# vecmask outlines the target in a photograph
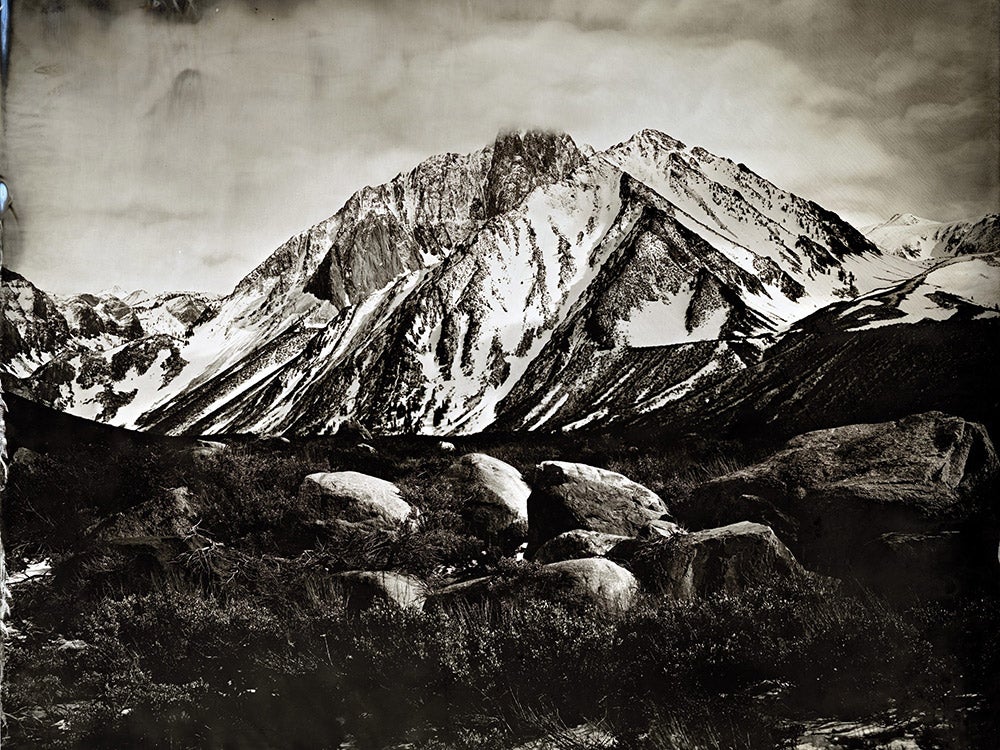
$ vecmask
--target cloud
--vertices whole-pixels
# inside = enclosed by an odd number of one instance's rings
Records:
[[[997,210],[995,66],[995,12],[985,0],[945,13],[939,3],[784,0],[764,3],[624,0],[620,2],[431,2],[427,0],[256,2],[233,0],[201,5],[197,23],[169,23],[126,2],[114,2],[101,14],[67,0],[65,12],[21,15],[8,106],[6,159],[24,224],[16,266],[41,286],[59,291],[121,286],[226,290],[287,237],[336,211],[354,189],[388,179],[434,152],[479,149],[503,126],[541,126],[562,129],[597,147],[606,147],[645,127],[653,127],[747,164],[771,180],[853,218],[876,218],[902,209],[942,219]]]

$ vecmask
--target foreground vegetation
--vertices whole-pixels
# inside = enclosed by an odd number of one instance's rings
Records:
[[[771,748],[793,743],[808,722],[827,719],[898,722],[924,747],[995,747],[1000,663],[1000,605],[993,591],[967,591],[947,601],[892,605],[849,583],[814,577],[686,603],[647,597],[625,612],[598,611],[582,605],[535,600],[422,611],[382,605],[360,610],[331,579],[332,572],[358,569],[403,571],[435,587],[445,581],[490,572],[515,581],[541,575],[540,568],[459,529],[460,499],[439,480],[456,455],[442,452],[433,441],[379,441],[375,452],[352,441],[330,439],[291,444],[248,441],[204,457],[178,445],[79,448],[24,456],[15,464],[3,507],[13,562],[51,558],[54,575],[15,586],[15,636],[8,644],[4,704],[7,747],[336,748],[349,739],[357,748],[508,748],[545,736],[549,746],[619,748]],[[682,499],[694,483],[755,458],[771,446],[712,443],[691,438],[655,447],[576,437],[528,442],[459,445],[459,452],[480,448],[527,471],[541,459],[579,460],[620,471],[673,500]],[[395,481],[420,513],[419,522],[390,531],[316,527],[296,498],[301,478],[312,471],[354,469]],[[126,548],[108,543],[108,526],[132,510],[144,524],[160,522],[146,508],[183,485],[199,511],[196,548],[175,549],[158,536]],[[557,741],[561,731],[580,724],[590,731]]]

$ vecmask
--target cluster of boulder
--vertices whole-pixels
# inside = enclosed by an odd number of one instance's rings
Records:
[[[368,601],[378,597],[409,606],[450,607],[460,603],[540,597],[612,608],[626,608],[641,590],[680,601],[722,593],[734,594],[752,586],[819,573],[859,581],[889,595],[947,595],[974,576],[997,575],[998,504],[994,500],[999,463],[988,435],[980,425],[940,413],[928,413],[885,423],[841,427],[803,434],[763,461],[694,487],[689,496],[672,502],[620,474],[585,464],[549,461],[538,464],[527,482],[516,468],[487,455],[462,455],[442,479],[462,501],[467,531],[496,540],[524,539],[524,556],[537,564],[531,574],[514,579],[499,575],[460,581],[426,592],[419,581],[394,574],[339,573],[346,590]],[[407,511],[398,495],[371,477],[371,489],[347,481],[348,471],[307,477],[303,493],[319,486],[329,501],[347,508],[370,507],[369,523],[387,515],[398,520]],[[380,597],[370,594],[378,575],[385,576]]]
[[[735,594],[753,586],[819,574],[859,581],[889,596],[947,596],[977,577],[996,576],[1000,505],[995,501],[999,460],[983,427],[942,413],[926,413],[886,423],[848,426],[803,434],[763,461],[700,484],[682,497],[662,497],[619,473],[585,464],[545,460],[525,478],[516,467],[479,452],[461,456],[436,480],[458,501],[464,531],[530,562],[503,574],[453,581],[430,589],[419,579],[392,571],[331,572],[328,583],[356,607],[366,608],[379,599],[408,607],[452,607],[463,603],[541,598],[614,609],[627,608],[641,591],[680,602],[718,594]],[[140,553],[155,568],[166,568],[179,554],[224,563],[224,555],[209,556],[213,543],[198,532],[199,501],[183,488],[106,519],[92,532],[104,557],[112,550],[133,557]],[[408,503],[394,483],[354,471],[312,473],[302,480],[296,503],[316,527],[396,530],[419,521],[419,510]],[[223,444],[203,444],[197,449],[208,454],[226,449]]]

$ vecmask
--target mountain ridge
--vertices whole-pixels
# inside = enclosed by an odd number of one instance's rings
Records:
[[[746,167],[648,129],[602,152],[579,146],[567,134],[512,130],[477,152],[433,156],[384,184],[356,191],[338,212],[288,240],[196,319],[171,352],[157,354],[164,377],[110,387],[98,416],[115,424],[164,432],[322,433],[332,431],[345,419],[357,419],[378,431],[448,433],[491,429],[553,429],[612,423],[684,398],[752,365],[786,330],[823,308],[899,284],[925,270],[926,262],[888,253],[830,211],[775,186]],[[86,413],[85,405],[72,402],[69,410]]]

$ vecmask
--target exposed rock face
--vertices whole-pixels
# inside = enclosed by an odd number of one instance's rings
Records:
[[[390,603],[405,608],[422,608],[425,596],[423,584],[415,578],[391,571],[347,571],[334,574],[331,578],[333,585],[344,595],[349,609],[357,611],[366,610],[379,603]]]
[[[583,464],[550,461],[540,464],[533,480],[532,492],[528,499],[529,536],[529,553],[539,548],[541,544],[564,532],[579,529],[629,536],[633,536],[650,521],[657,519],[667,513],[667,509],[660,498],[650,490],[618,473]]]
[[[579,529],[562,533],[550,539],[541,545],[532,555],[532,559],[536,562],[545,564],[574,559],[598,557],[603,556],[617,544],[631,538],[621,535]]]
[[[627,569],[605,558],[584,558],[558,562],[542,566],[540,571],[521,580],[509,580],[492,577],[479,578],[450,585],[428,596],[427,606],[447,608],[462,604],[476,604],[486,602],[505,602],[514,604],[531,599],[543,599],[561,602],[570,606],[603,608],[615,610],[626,608],[631,604],[638,590],[636,579]]]
[[[980,425],[933,411],[887,423],[854,425],[804,434],[790,441],[785,449],[762,462],[696,488],[683,511],[683,518],[696,526],[714,526],[748,518],[771,525],[806,565],[841,566],[850,564],[866,543],[888,533],[931,533],[995,515],[995,502],[990,494],[998,472],[998,459],[987,433]]]
[[[777,580],[801,575],[805,572],[790,552],[769,527],[754,523],[745,522],[688,534],[679,534],[631,547],[630,561],[633,569],[646,588],[676,600],[689,600],[721,593],[736,594],[750,587],[772,583]],[[616,556],[617,549],[610,554]]]
[[[495,141],[492,152],[492,159],[484,187],[486,214],[491,217],[504,213],[516,207],[536,187],[561,180],[584,163],[585,159],[571,138],[565,134],[535,131],[502,133]]]
[[[19,274],[4,268],[1,273],[4,290],[2,297],[3,313],[0,317],[2,329],[2,359],[8,372],[22,376],[30,373],[34,368],[43,363],[56,351],[65,345],[69,335],[69,326],[64,315],[59,311],[54,299],[40,290]]]
[[[514,525],[527,523],[527,501],[531,491],[516,468],[504,462],[484,454],[475,453],[463,456],[452,465],[449,473],[455,494],[463,500],[463,517],[471,531],[488,539],[498,539],[508,534]]]
[[[410,515],[412,507],[401,498],[398,488],[390,482],[354,471],[318,473],[307,476],[300,487],[299,500],[322,513],[324,517],[355,523],[368,523],[380,526],[391,526],[403,521]]]

